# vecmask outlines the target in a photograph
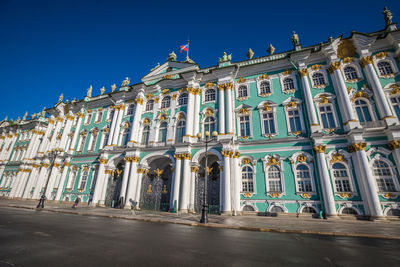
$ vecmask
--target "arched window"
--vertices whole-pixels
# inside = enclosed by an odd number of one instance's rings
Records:
[[[371,115],[369,110],[369,106],[365,100],[360,99],[356,99],[354,103],[355,103],[355,107],[360,123],[365,123],[371,121],[372,121]]]
[[[311,179],[311,175],[310,170],[308,166],[304,164],[299,164],[296,168],[297,188],[298,192],[311,192],[313,191]]]
[[[387,211],[387,216],[400,216],[400,210],[398,209],[391,209]]]
[[[79,149],[80,152],[83,152],[85,145],[86,139],[86,135],[81,135],[81,141]]]
[[[311,214],[316,213],[316,210],[312,207],[304,207],[301,212],[302,213],[313,213]]]
[[[147,145],[149,143],[150,127],[149,125],[145,125],[143,128],[142,137],[142,142],[140,143],[145,144]]]
[[[321,117],[322,123],[324,129],[331,129],[336,127],[335,119],[334,116],[332,106],[331,104],[325,104],[319,106],[319,112]]]
[[[178,105],[180,106],[187,105],[188,99],[188,95],[187,93],[183,93],[179,96],[178,101]]]
[[[270,211],[270,212],[275,213],[283,213],[284,211],[281,207],[277,206],[273,206]]]
[[[278,166],[272,165],[274,166],[269,167],[268,172],[268,176],[269,192],[282,192],[281,177],[281,175],[280,170]]]
[[[285,78],[283,82],[284,90],[291,90],[295,89],[294,84],[294,82],[292,78]]]
[[[134,108],[134,104],[130,104],[128,107],[126,115],[133,115]]]
[[[146,104],[146,108],[145,111],[149,111],[153,110],[154,102],[154,100],[148,100]]]
[[[185,134],[186,121],[183,119],[182,119],[178,121],[176,129],[176,137],[175,141],[181,143]]]
[[[342,210],[342,214],[354,215],[358,215],[357,211],[355,209],[348,207],[347,207]]]
[[[96,147],[97,138],[98,134],[97,131],[93,131],[92,134],[92,138],[89,150],[94,151]]]
[[[394,96],[390,98],[391,100],[392,105],[395,112],[399,120],[400,118],[400,96]]]
[[[396,190],[393,178],[393,174],[391,169],[390,167],[385,161],[381,160],[375,160],[373,164],[373,172],[376,179],[377,184],[379,193],[380,192],[395,192]]]
[[[385,61],[382,61],[377,64],[380,75],[384,76],[385,75],[389,75],[394,73],[392,67],[390,63]]]
[[[248,95],[247,86],[245,85],[241,85],[240,87],[239,85],[238,92],[238,97],[240,98],[247,97]]]
[[[208,131],[209,132],[211,133],[216,130],[215,118],[211,116],[209,116],[205,118],[204,123],[204,132]]]
[[[352,192],[352,190],[350,184],[350,180],[349,173],[347,168],[344,164],[340,163],[334,163],[332,167],[333,171],[333,175],[335,183],[336,192]]]
[[[168,108],[170,107],[171,97],[169,96],[167,96],[163,98],[161,104],[161,108]]]
[[[268,81],[264,81],[260,83],[260,94],[269,94],[271,93],[270,82]]]
[[[318,72],[312,75],[313,84],[316,86],[326,85],[325,84],[325,79],[323,74]]]
[[[247,212],[254,212],[255,211],[254,207],[253,207],[249,205],[245,205],[242,209],[242,211]]]
[[[82,177],[81,182],[79,188],[80,189],[85,189],[85,187],[87,182],[88,176],[88,171],[84,170],[82,174]]]
[[[254,192],[254,185],[253,176],[253,172],[252,168],[248,166],[244,166],[242,169],[242,192]]]
[[[124,130],[122,136],[121,144],[122,146],[126,146],[128,144],[129,138],[129,127],[128,127],[124,128]]]
[[[166,142],[167,134],[167,129],[168,125],[167,122],[163,122],[160,124],[159,133],[159,142]]]
[[[355,68],[351,66],[347,66],[344,68],[344,72],[346,80],[353,80],[358,79],[358,77],[357,72]]]
[[[102,120],[103,115],[103,111],[99,111],[96,122],[101,122]]]
[[[205,93],[205,102],[210,102],[215,100],[216,98],[216,93],[214,89],[207,89]]]

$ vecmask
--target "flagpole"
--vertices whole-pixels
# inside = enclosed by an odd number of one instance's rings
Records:
[[[188,47],[187,52],[187,59],[189,59],[189,46],[190,48],[189,44],[190,40],[188,40],[187,43]]]

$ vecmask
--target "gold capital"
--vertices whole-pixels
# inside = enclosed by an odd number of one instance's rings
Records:
[[[144,101],[144,99],[139,97],[135,99],[135,102],[138,104],[143,105]]]
[[[336,61],[338,62],[332,62],[328,68],[329,73],[332,73],[330,74],[334,73],[335,70],[339,70],[340,68],[340,61]]]
[[[299,74],[302,76],[307,76],[308,75],[308,71],[307,68],[304,68],[299,70]]]
[[[313,148],[316,153],[324,153],[326,149],[326,146],[324,145],[316,145],[318,146],[314,146]]]
[[[353,152],[365,150],[367,144],[363,142],[359,142],[361,143],[355,143],[348,146],[348,148],[349,152],[353,153]]]
[[[365,56],[367,57],[363,57],[360,62],[361,67],[366,68],[364,67],[368,64],[372,64],[373,62],[373,58],[370,56]]]
[[[107,164],[108,160],[105,158],[99,158],[99,160],[98,160],[100,164]]]
[[[393,140],[388,143],[390,149],[393,150],[400,148],[400,140]]]

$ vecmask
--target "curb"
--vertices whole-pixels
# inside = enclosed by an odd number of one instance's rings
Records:
[[[23,206],[15,205],[0,205],[0,207],[34,210],[48,212],[60,213],[77,215],[86,216],[90,216],[107,218],[120,219],[140,221],[158,223],[164,223],[182,225],[199,227],[210,228],[215,228],[259,232],[283,233],[298,234],[319,235],[341,237],[373,238],[378,239],[383,239],[400,240],[400,236],[394,235],[389,236],[383,235],[372,234],[356,233],[343,233],[339,232],[319,231],[305,230],[289,229],[269,228],[231,225],[214,223],[203,224],[195,222],[177,221],[153,218],[147,218],[131,217],[116,215],[94,214],[90,214],[83,212],[75,211],[59,210],[51,209],[42,210],[32,207]]]

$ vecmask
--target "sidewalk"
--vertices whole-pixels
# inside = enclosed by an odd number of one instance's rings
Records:
[[[148,211],[136,211],[134,215],[131,210],[126,210],[96,207],[88,207],[85,203],[81,203],[76,209],[72,209],[70,204],[60,204],[50,201],[46,201],[43,211],[73,214],[88,216],[95,216],[143,221],[178,224],[192,226],[231,229],[255,231],[288,233],[309,234],[336,236],[359,237],[391,239],[400,239],[400,220],[396,220],[392,221],[388,220],[374,221],[333,219],[326,220],[301,217],[300,218],[283,216],[274,217],[258,216],[231,216],[209,215],[209,224],[199,224],[200,214],[177,214],[164,212]],[[13,200],[2,198],[0,200],[0,207],[31,209],[35,209],[38,201],[28,200]]]

